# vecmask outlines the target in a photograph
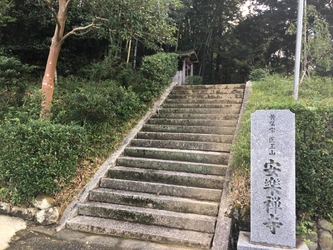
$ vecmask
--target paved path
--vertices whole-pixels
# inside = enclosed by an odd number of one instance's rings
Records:
[[[2,215],[0,215],[0,250],[6,249],[10,240],[15,234],[18,231],[26,228],[26,222],[23,220],[18,218]]]
[[[0,250],[6,249],[7,250],[60,250],[134,250],[190,250],[186,248],[160,244],[137,240],[106,236],[87,234],[73,231],[66,229],[56,232],[54,227],[50,226],[46,227],[42,226],[31,226],[16,232],[15,236],[10,239],[9,246],[7,244],[10,238],[11,237],[6,237],[6,245],[1,246]],[[12,220],[6,221],[6,225],[13,227]],[[0,234],[8,229],[0,227]],[[0,236],[1,240],[3,239],[1,234]],[[18,226],[15,226],[17,231]]]

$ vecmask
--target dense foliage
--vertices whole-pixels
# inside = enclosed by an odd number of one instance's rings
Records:
[[[333,174],[331,164],[333,157],[333,104],[332,100],[333,94],[333,81],[323,78],[317,78],[304,82],[299,93],[300,98],[299,102],[295,103],[292,96],[292,79],[283,79],[278,76],[273,76],[259,82],[254,82],[251,97],[247,104],[247,110],[242,125],[242,129],[237,144],[234,146],[235,158],[234,166],[238,169],[249,171],[250,161],[250,114],[259,109],[288,109],[295,113],[296,121],[296,188],[297,208],[299,212],[304,212],[310,215],[323,216],[328,218],[333,215],[333,197],[330,191],[333,187]]]
[[[72,1],[66,24],[66,32],[90,24],[94,17],[101,17],[104,21],[98,21],[98,29],[93,29],[83,36],[70,36],[63,45],[57,70],[59,75],[64,76],[76,74],[93,61],[100,62],[109,57],[117,64],[125,62],[130,49],[130,64],[136,67],[141,64],[141,59],[148,54],[152,54],[155,50],[176,51],[195,50],[200,61],[195,66],[195,74],[203,77],[203,82],[216,83],[245,82],[253,69],[264,68],[273,73],[293,74],[295,51],[295,26],[297,15],[297,1],[287,0],[263,0],[251,1],[249,14],[244,15],[245,0],[191,0],[107,1],[103,0],[93,1]],[[55,24],[46,5],[42,1],[24,0],[16,0],[12,1],[2,0],[0,6],[4,6],[3,10],[4,14],[0,18],[0,46],[7,54],[17,56],[24,63],[36,66],[35,71],[38,76],[43,72]],[[332,1],[326,0],[320,1],[308,0],[307,16],[305,20],[307,37],[303,40],[307,53],[302,53],[307,59],[303,68],[317,74],[332,76],[332,53],[322,53],[332,50],[333,18],[331,14],[333,6]]]
[[[0,151],[0,190],[4,198],[10,199],[13,204],[25,204],[32,201],[32,198],[38,193],[53,194],[57,191],[66,186],[75,174],[80,159],[85,152],[86,147],[85,132],[83,128],[75,126],[65,126],[42,121],[33,121],[23,124],[17,119],[2,122],[0,126],[0,136],[2,145]]]
[[[155,100],[169,84],[177,69],[177,54],[159,53],[153,56],[144,58],[142,69],[138,71],[125,67],[113,72],[114,80],[94,78],[90,79],[84,79],[72,76],[65,78],[59,78],[52,113],[49,120],[39,120],[41,98],[39,87],[29,84],[19,106],[13,99],[16,89],[10,88],[0,93],[0,138],[2,146],[0,150],[0,201],[10,201],[15,204],[28,205],[38,193],[52,194],[66,187],[77,172],[83,160],[98,157],[106,157],[117,145],[124,135],[147,110]],[[16,74],[16,81],[21,82],[21,78]],[[134,81],[122,81],[123,78],[136,80]],[[6,103],[9,98],[10,104]],[[93,68],[98,68],[100,64]]]
[[[293,105],[291,89],[285,90],[284,80],[267,78],[267,73],[281,73],[288,76],[293,73],[295,52],[295,23],[297,15],[297,0],[253,0],[248,16],[243,14],[246,0],[101,0],[93,1],[83,0],[51,1],[17,0],[0,0],[0,115],[1,133],[5,135],[11,124],[13,132],[22,127],[40,126],[52,132],[53,126],[59,126],[59,130],[79,131],[79,127],[85,131],[76,132],[79,141],[81,133],[85,134],[89,154],[104,156],[117,145],[122,135],[147,108],[168,84],[176,69],[177,55],[160,53],[147,58],[158,51],[180,51],[195,50],[200,61],[194,66],[195,76],[187,80],[188,84],[244,82],[249,79],[264,81],[262,85],[254,85],[254,94],[249,104],[250,110],[256,108],[290,108],[298,115],[298,178],[304,181],[298,183],[298,207],[311,213],[325,213],[324,209],[330,206],[328,190],[331,182],[323,177],[321,173],[331,174],[325,162],[330,160],[331,126],[330,106],[315,99],[327,98],[316,94],[320,85],[325,94],[330,93],[331,82],[323,86],[317,77],[302,84],[300,89],[301,103]],[[333,30],[332,0],[308,0],[303,59],[303,71],[309,75],[333,76],[332,42]],[[66,22],[59,60],[56,71],[56,75],[54,98],[49,119],[50,124],[38,123],[41,106],[42,94],[39,89],[56,24],[55,20],[60,2],[70,2]],[[7,195],[0,196],[18,202],[28,201],[31,197],[19,198],[10,194],[17,194],[16,187],[9,185],[13,171],[1,173],[1,186],[6,187]],[[250,159],[246,140],[239,140],[237,148],[239,155],[237,165],[247,168]],[[27,188],[29,195],[34,192],[32,188]],[[246,119],[243,126],[250,126]],[[8,133],[6,139],[13,138]],[[22,156],[15,160],[26,159]],[[327,190],[318,192],[319,188]],[[12,150],[18,146],[13,144]],[[312,131],[306,130],[312,126]],[[55,141],[60,139],[55,135]],[[320,143],[318,138],[324,138]],[[81,151],[73,154],[80,155]],[[27,165],[16,162],[21,166]]]

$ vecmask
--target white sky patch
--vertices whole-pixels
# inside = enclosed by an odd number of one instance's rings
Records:
[[[242,12],[243,17],[245,17],[249,15],[256,15],[256,9],[264,10],[269,8],[268,7],[264,5],[259,5],[256,1],[252,0],[247,0],[244,5],[240,8]]]

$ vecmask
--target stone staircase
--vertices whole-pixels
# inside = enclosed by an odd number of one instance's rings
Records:
[[[68,221],[66,227],[73,230],[138,239],[197,248],[210,249],[214,235],[215,228],[230,151],[241,107],[244,92],[245,84],[175,86],[163,104],[147,122],[142,129],[125,149],[122,155],[117,158],[116,165],[108,170],[108,176],[100,179],[99,187],[90,191],[89,201],[79,204],[78,215]]]

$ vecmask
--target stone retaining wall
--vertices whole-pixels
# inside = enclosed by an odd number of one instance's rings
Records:
[[[13,206],[9,203],[0,202],[0,214],[12,216],[20,218],[28,222],[29,223],[43,225],[52,225],[57,223],[60,215],[60,211],[58,207],[54,206],[54,200],[50,197],[43,195],[39,195],[35,200],[33,208],[25,208]]]
[[[333,248],[333,238],[332,234],[333,230],[333,224],[329,222],[326,220],[319,220],[317,221],[313,221],[303,222],[304,228],[305,229],[306,225],[312,225],[310,228],[306,227],[308,228],[308,232],[304,232],[301,236],[305,241],[307,244],[309,248],[309,250],[332,250]],[[307,230],[302,230],[302,231],[306,231]]]

